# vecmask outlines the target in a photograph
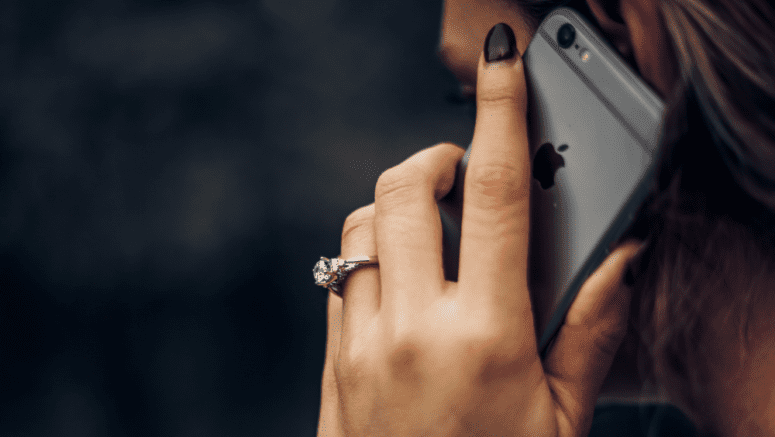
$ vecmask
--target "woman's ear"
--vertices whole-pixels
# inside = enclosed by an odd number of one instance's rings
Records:
[[[590,10],[596,19],[598,24],[611,44],[617,49],[624,58],[629,60],[633,58],[633,50],[629,30],[621,13],[622,7],[621,3],[627,0],[586,0]]]

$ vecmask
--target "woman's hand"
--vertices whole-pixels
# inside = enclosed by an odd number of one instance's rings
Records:
[[[341,258],[378,254],[379,266],[363,267],[350,274],[343,288],[343,299],[329,293],[327,353],[323,376],[319,436],[455,436],[459,435],[526,436],[586,435],[590,428],[596,397],[625,331],[630,296],[621,281],[626,263],[637,250],[635,242],[618,248],[583,285],[544,364],[539,357],[527,284],[529,220],[530,168],[526,121],[526,84],[520,57],[488,64],[481,54],[477,82],[477,121],[465,180],[458,282],[445,281],[442,263],[442,233],[437,203],[453,186],[456,165],[465,150],[446,142],[419,152],[401,164],[384,172],[376,184],[375,203],[351,213],[344,225]]]

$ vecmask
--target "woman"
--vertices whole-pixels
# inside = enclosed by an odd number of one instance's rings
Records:
[[[775,435],[775,279],[775,76],[775,12],[767,0],[446,0],[439,54],[469,95],[476,93],[477,118],[466,180],[458,282],[445,282],[441,256],[441,229],[435,203],[450,190],[463,148],[445,143],[421,151],[379,177],[373,204],[353,212],[344,225],[341,258],[379,254],[379,265],[360,268],[349,275],[341,298],[329,293],[328,343],[322,385],[319,436],[424,435],[587,435],[598,395],[628,328],[640,336],[644,377],[652,376],[703,434],[724,436]],[[529,183],[524,75],[520,58],[541,20],[554,8],[568,3],[584,14],[668,104],[659,178],[637,221],[616,249],[582,287],[545,362],[538,359],[526,278]]]

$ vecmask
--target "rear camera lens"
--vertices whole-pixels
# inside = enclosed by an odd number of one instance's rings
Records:
[[[562,48],[566,49],[572,45],[575,40],[575,29],[571,24],[567,23],[562,25],[558,31],[557,38],[558,43]]]

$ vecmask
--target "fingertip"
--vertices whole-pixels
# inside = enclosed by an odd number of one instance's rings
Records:
[[[517,42],[513,29],[507,24],[502,22],[493,26],[488,33],[485,39],[483,51],[486,61],[490,63],[509,60],[513,60],[520,57],[521,55],[517,47]]]
[[[565,319],[570,323],[575,324],[587,323],[588,320],[595,320],[604,318],[604,314],[616,308],[623,310],[630,298],[630,285],[627,285],[627,273],[632,260],[637,254],[643,245],[637,241],[628,241],[618,245],[587,279],[582,286]]]
[[[639,240],[629,240],[623,244],[625,252],[624,259],[625,264],[622,279],[622,283],[630,289],[634,286],[637,279],[633,267],[633,261],[642,253],[646,246],[646,242]]]
[[[478,65],[479,71],[500,71],[504,70],[504,67],[510,67],[516,70],[522,70],[522,58],[517,49],[516,55],[511,58],[488,62],[486,58],[487,56],[485,51],[481,51]]]
[[[434,197],[437,202],[443,198],[451,191],[454,186],[458,176],[458,167],[457,163],[461,160],[466,152],[467,150],[458,145],[450,142],[444,142],[436,145],[435,147],[442,148],[445,157],[448,158],[449,162],[440,164],[444,167],[453,167],[455,171],[449,172],[443,172],[434,191]]]
[[[484,51],[480,55],[476,89],[477,109],[477,119],[481,115],[487,115],[488,109],[501,110],[504,106],[521,114],[525,114],[527,109],[526,81],[523,63],[520,56],[511,59],[488,63],[485,58]]]
[[[619,252],[622,256],[624,262],[628,263],[635,257],[643,251],[645,244],[643,241],[632,239],[634,240],[628,240],[616,248],[614,252]]]

